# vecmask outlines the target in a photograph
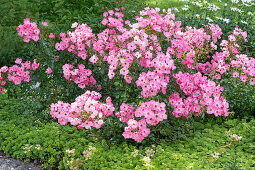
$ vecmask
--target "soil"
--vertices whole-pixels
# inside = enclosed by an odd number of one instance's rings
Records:
[[[42,170],[41,166],[35,162],[36,163],[24,163],[23,161],[16,159],[8,157],[2,152],[0,150],[0,170]]]

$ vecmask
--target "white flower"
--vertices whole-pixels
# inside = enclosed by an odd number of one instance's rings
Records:
[[[190,8],[189,7],[188,5],[184,5],[184,8],[183,6],[182,10],[186,11]]]
[[[69,157],[76,155],[75,154],[75,149],[71,149],[73,150],[66,150],[66,152],[67,152]]]
[[[213,4],[208,3],[208,5],[207,9],[208,9],[212,11],[216,11],[221,8],[219,8],[219,7]]]
[[[41,147],[38,143],[35,148],[35,149],[40,150],[41,150]]]
[[[200,18],[200,15],[198,14],[195,15],[196,18]]]
[[[136,58],[140,58],[142,56],[140,52],[136,52],[135,55]]]
[[[247,14],[252,16],[254,14],[252,12],[248,12]]]
[[[177,8],[173,7],[172,10],[176,12],[180,12],[179,11]]]
[[[89,146],[89,148],[90,152],[92,149],[92,151],[96,150],[96,148],[92,146]]]
[[[131,155],[132,157],[136,157],[138,154],[138,150],[136,150],[132,152]]]
[[[218,159],[219,157],[219,153],[215,152],[212,154],[212,157]]]
[[[145,163],[146,164],[148,164],[149,166],[151,159],[148,157],[144,157],[143,160]]]
[[[211,18],[207,17],[206,18],[209,22],[213,22],[213,20]]]
[[[232,137],[230,138],[232,138],[236,141],[240,141],[242,138],[242,137],[235,134],[234,134],[230,136]]]
[[[240,13],[245,12],[241,10],[234,6],[229,8],[233,11],[236,11]]]
[[[154,155],[155,153],[156,152],[152,149],[148,149],[148,151],[147,149],[145,153],[147,154],[147,157],[150,157]]]
[[[234,3],[238,3],[240,1],[238,0],[231,0],[233,4]]]
[[[227,136],[231,136],[230,130],[229,130],[225,132],[226,137]]]
[[[230,20],[225,18],[224,17],[223,22],[229,23]]]
[[[87,159],[92,155],[90,151],[87,150],[83,152],[83,156]]]
[[[249,24],[245,21],[241,21],[242,23],[247,25]]]
[[[32,89],[37,89],[40,85],[41,83],[40,82],[36,82],[36,84],[31,86]]]
[[[199,2],[191,2],[192,4],[198,6],[198,7],[202,7],[203,5]]]
[[[252,3],[254,1],[252,0],[242,0],[242,3]]]
[[[26,150],[23,152],[26,153],[30,152],[30,148],[31,149],[33,145],[29,146],[29,144],[26,144],[24,148],[22,149]]]

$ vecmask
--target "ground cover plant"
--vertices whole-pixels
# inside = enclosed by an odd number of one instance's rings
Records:
[[[15,154],[15,149],[10,149],[12,143],[5,149],[9,140],[17,137],[2,136],[4,141],[2,147],[4,151],[23,159],[39,159],[48,169],[53,167],[76,169],[91,166],[99,168],[98,161],[95,165],[87,160],[106,148],[110,149],[114,145],[120,146],[121,142],[126,150],[128,145],[133,148],[149,146],[153,143],[153,147],[142,151],[141,161],[131,162],[125,159],[131,167],[126,164],[124,168],[128,168],[187,167],[200,167],[195,162],[185,164],[154,163],[152,157],[157,150],[157,145],[163,145],[163,149],[169,146],[166,142],[180,142],[187,140],[192,130],[197,129],[197,125],[204,127],[208,127],[214,124],[222,125],[222,130],[226,131],[227,123],[231,124],[238,121],[248,124],[246,128],[253,127],[254,120],[251,116],[254,112],[254,107],[239,108],[240,96],[244,95],[248,104],[254,103],[255,67],[255,60],[245,45],[249,38],[248,33],[237,25],[230,31],[222,30],[218,24],[203,24],[199,27],[183,26],[181,21],[177,21],[172,9],[148,8],[140,11],[136,17],[131,19],[129,10],[117,1],[113,9],[102,8],[102,20],[97,28],[91,27],[88,23],[73,22],[67,31],[54,30],[51,23],[45,21],[35,22],[28,17],[16,29],[19,37],[26,44],[31,56],[19,57],[14,61],[14,65],[0,67],[0,92],[9,97],[17,97],[23,101],[24,110],[20,110],[14,114],[22,113],[24,122],[36,119],[31,125],[30,131],[39,130],[32,126],[41,127],[43,132],[47,134],[48,129],[54,129],[52,134],[59,134],[58,141],[66,141],[59,136],[75,133],[80,138],[76,140],[72,139],[72,149],[64,143],[55,146],[56,140],[52,140],[48,151],[43,151],[39,155],[42,145],[37,143],[41,140],[39,136],[34,142],[24,144],[23,151]],[[213,165],[224,152],[228,151],[223,149],[216,153],[216,148],[231,148],[228,152],[237,154],[238,147],[245,156],[250,156],[250,151],[243,152],[244,147],[253,148],[253,138],[227,130],[224,140],[212,148],[215,152],[208,151],[201,167],[253,167],[255,163],[250,160],[238,159],[239,155],[230,160],[226,158],[217,164]],[[87,143],[92,141],[99,143],[97,147]],[[10,117],[5,117],[5,124],[11,121]],[[137,155],[141,151],[133,151],[131,155]],[[248,96],[240,93],[240,91],[249,92]],[[242,140],[249,143],[246,145],[240,144]],[[116,166],[109,156],[110,164]],[[31,150],[36,150],[36,155],[32,154]],[[82,144],[75,145],[80,139]],[[227,120],[236,117],[240,119]],[[59,128],[65,131],[57,132]],[[239,97],[239,101],[232,100]],[[191,144],[187,147],[196,147]],[[109,166],[103,163],[102,167]]]
[[[176,130],[172,139],[166,139],[150,140],[142,145],[123,140],[116,144],[102,137],[100,133],[93,133],[89,130],[80,130],[71,126],[63,126],[55,122],[46,121],[35,115],[25,113],[23,111],[32,107],[18,99],[8,99],[7,95],[0,95],[0,114],[1,118],[0,129],[0,149],[4,151],[7,155],[27,161],[35,160],[45,168],[50,169],[58,168],[61,169],[107,169],[111,168],[122,169],[151,169],[174,168],[185,168],[183,169],[201,168],[205,169],[210,168],[234,168],[249,169],[255,166],[254,157],[253,153],[255,144],[254,132],[255,128],[255,122],[254,118],[233,119],[226,120],[218,119],[197,119],[189,122],[183,121],[184,128]],[[185,132],[181,131],[186,128]]]

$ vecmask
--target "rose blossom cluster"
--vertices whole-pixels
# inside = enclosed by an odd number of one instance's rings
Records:
[[[186,99],[181,98],[179,93],[175,93],[169,96],[169,100],[170,104],[174,107],[173,116],[178,117],[183,116],[188,117],[188,115],[193,114],[197,116],[205,111],[209,114],[213,114],[217,117],[222,115],[227,116],[229,115],[228,110],[229,105],[225,98],[221,96],[221,91],[224,91],[223,87],[217,86],[215,82],[208,80],[206,76],[202,76],[200,72],[192,75],[188,73],[179,72],[179,73],[174,75],[177,83],[180,87],[180,89],[184,92],[187,97]]]
[[[236,60],[232,60],[231,63],[231,67],[238,69],[236,68],[238,68],[242,71],[241,76],[238,71],[233,72],[233,77],[235,78],[239,77],[242,82],[245,82],[249,80],[250,78],[250,85],[255,85],[255,59],[251,57],[247,57],[247,55],[242,54],[240,55],[236,55]]]
[[[82,88],[82,89],[96,86],[100,91],[101,87],[100,85],[96,85],[96,81],[92,75],[92,71],[89,69],[85,69],[85,66],[82,64],[80,64],[78,69],[74,69],[74,66],[70,64],[67,64],[63,65],[63,73],[65,78],[66,78],[69,82],[71,77],[73,82],[74,80],[74,83],[78,84],[78,87]]]
[[[145,119],[140,119],[142,120],[137,121],[134,119],[130,119],[128,122],[128,127],[125,127],[125,129],[122,135],[125,137],[123,138],[131,138],[138,142],[140,142],[146,137],[150,134],[150,130],[151,129],[147,128]]]
[[[142,18],[136,18],[139,23],[131,24],[129,20],[123,21],[123,14],[117,11],[117,13],[111,10],[104,13],[104,18],[102,23],[110,27],[110,28],[105,29],[102,33],[98,34],[98,38],[94,41],[93,45],[93,49],[101,55],[104,61],[108,62],[109,66],[109,70],[108,75],[111,80],[115,75],[115,70],[117,70],[117,67],[121,66],[120,70],[120,74],[123,75],[127,83],[131,83],[132,78],[129,74],[129,70],[132,64],[137,61],[144,67],[153,67],[152,61],[154,52],[160,52],[161,48],[156,35],[152,34],[151,35],[147,34],[145,29],[148,24],[146,25],[142,22],[148,23],[158,21],[158,18],[148,18],[149,20],[143,22]],[[165,27],[162,29],[166,29],[170,24],[155,11],[155,16],[160,17],[161,23],[156,23],[152,24],[155,25],[160,24],[161,27]],[[167,13],[166,18],[170,19],[170,18]],[[172,17],[175,15],[169,13]],[[151,64],[148,63],[151,62]]]
[[[254,85],[255,77],[254,79],[255,73],[255,59],[251,57],[247,57],[247,55],[243,54],[239,54],[238,48],[242,48],[237,44],[236,40],[242,40],[246,41],[247,33],[236,27],[232,35],[229,35],[228,40],[223,40],[220,44],[221,48],[221,52],[217,52],[212,56],[212,60],[210,62],[202,63],[198,63],[197,65],[197,69],[202,72],[205,73],[210,73],[211,76],[212,74],[214,79],[221,79],[221,75],[222,75],[227,72],[230,71],[230,67],[234,69],[233,76],[235,78],[239,77],[242,82],[250,81],[250,85]]]
[[[69,121],[71,125],[78,125],[78,128],[82,128],[91,129],[92,127],[99,128],[104,124],[104,118],[105,118],[113,114],[114,108],[110,97],[107,98],[105,104],[98,101],[97,100],[101,98],[101,94],[94,91],[87,91],[82,95],[77,97],[74,102],[70,104],[59,101],[56,103],[51,104],[51,109],[50,113],[52,117],[57,118],[59,123],[63,125],[67,124]]]
[[[68,51],[78,55],[78,56],[84,60],[85,60],[87,56],[87,53],[86,46],[89,50],[91,47],[91,42],[95,35],[92,33],[92,29],[86,24],[83,24],[79,25],[76,23],[77,24],[73,24],[72,28],[76,28],[75,31],[71,32],[72,31],[67,31],[67,35],[66,33],[60,33],[61,41],[60,43],[56,43],[55,45],[55,49],[64,51],[63,50],[67,49]]]
[[[169,55],[166,55],[160,51],[155,58],[151,60],[147,60],[147,67],[152,68],[154,68],[154,71],[148,71],[147,73],[143,72],[140,74],[138,79],[136,83],[137,86],[142,88],[142,90],[141,95],[146,98],[154,96],[156,96],[160,90],[161,90],[163,94],[166,94],[166,91],[169,80],[169,76],[168,76],[171,72],[171,70],[175,70],[177,68],[174,64],[174,62]]]
[[[6,83],[6,79],[5,81],[3,76],[5,73],[9,81],[14,83],[16,85],[21,84],[22,81],[27,82],[31,81],[30,80],[30,71],[28,70],[35,70],[39,67],[39,63],[36,62],[36,59],[33,60],[35,61],[31,64],[30,60],[23,63],[22,64],[22,59],[18,58],[15,61],[16,64],[10,67],[4,66],[1,68],[0,69],[0,93],[4,93],[4,89],[3,87]]]
[[[4,87],[6,83],[6,81],[5,81],[3,76],[2,75],[2,74],[7,72],[8,71],[8,67],[6,66],[4,66],[0,68],[0,93],[4,93]]]
[[[203,56],[209,57],[209,51],[213,49],[215,50],[218,48],[215,44],[222,34],[222,30],[220,29],[218,25],[211,25],[210,27],[206,26],[207,29],[201,28],[197,29],[199,28],[186,27],[185,31],[172,31],[168,33],[174,38],[170,39],[169,38],[168,34],[163,34],[166,36],[167,40],[171,42],[171,46],[167,48],[167,53],[171,55],[176,56],[177,59],[182,59],[182,65],[186,65],[187,69],[197,69],[197,65],[203,64],[204,63],[199,63],[199,61]],[[208,29],[210,32],[211,30],[211,34],[207,34]]]
[[[119,120],[123,122],[126,122],[126,124],[129,120],[134,118],[134,107],[133,105],[129,105],[124,103],[122,103],[120,107],[120,112],[116,112],[115,115],[116,116],[120,118]]]
[[[32,65],[30,61],[25,61],[27,62],[22,63],[22,59],[18,58],[15,61],[16,64],[10,67],[9,66],[8,73],[8,80],[12,82],[16,85],[20,84],[22,81],[29,82],[30,80],[30,72],[27,70],[35,70],[39,67],[39,63],[36,62],[36,59],[34,59],[34,63],[33,61]]]
[[[31,39],[35,41],[38,41],[39,39],[40,30],[37,28],[37,24],[34,22],[30,22],[30,20],[31,19],[27,18],[25,20],[24,18],[24,23],[23,25],[19,25],[16,29],[17,29],[18,33],[19,36],[24,37],[23,41],[25,42],[29,42],[30,40]]]
[[[120,118],[120,121],[128,123],[128,127],[126,127],[124,132],[123,135],[125,138],[131,138],[135,140],[136,141],[141,142],[144,138],[148,136],[150,132],[150,128],[149,130],[146,125],[149,124],[155,126],[160,122],[167,118],[165,107],[165,103],[160,103],[153,100],[152,100],[148,102],[141,103],[141,104],[134,112],[134,108],[132,105],[128,105],[124,103],[123,102],[120,108],[120,112],[115,113],[116,116]],[[142,117],[142,119],[138,121],[135,120],[135,117]]]

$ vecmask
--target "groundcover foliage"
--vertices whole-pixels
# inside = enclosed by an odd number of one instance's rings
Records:
[[[43,120],[34,115],[23,113],[23,110],[31,105],[25,105],[21,100],[13,99],[8,99],[6,95],[1,95],[0,110],[1,121],[0,126],[0,149],[4,151],[7,155],[27,161],[32,160],[38,160],[43,167],[50,169],[54,168],[65,169],[107,169],[111,168],[122,169],[139,169],[186,168],[235,168],[248,169],[255,166],[253,151],[255,146],[254,129],[255,131],[255,122],[254,118],[248,118],[229,120],[224,121],[220,119],[197,120],[185,123],[188,127],[185,132],[178,130],[173,133],[175,137],[166,139],[157,138],[140,144],[129,142],[122,140],[115,144],[96,133],[92,133],[88,130],[77,130],[77,128],[69,126],[63,126],[55,122],[51,122]]]

